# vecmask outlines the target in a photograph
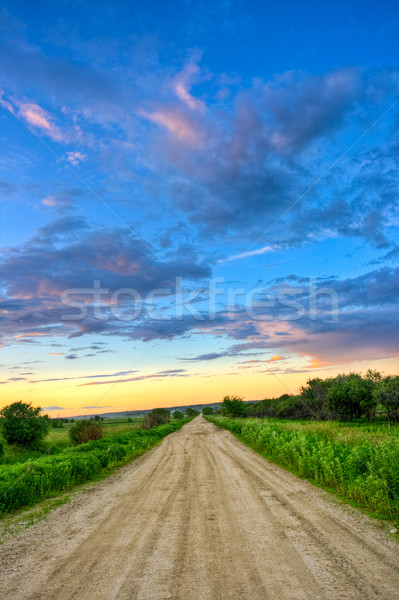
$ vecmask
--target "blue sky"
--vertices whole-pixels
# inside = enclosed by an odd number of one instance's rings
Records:
[[[1,200],[0,315],[2,322],[4,402],[20,398],[78,415],[88,404],[102,408],[100,397],[106,392],[108,405],[120,409],[193,401],[216,401],[225,393],[240,393],[252,399],[296,390],[310,376],[373,367],[392,372],[397,351],[397,237],[398,11],[394,2],[215,2],[39,2],[13,2],[4,4],[1,91]],[[104,290],[96,300],[95,285]]]

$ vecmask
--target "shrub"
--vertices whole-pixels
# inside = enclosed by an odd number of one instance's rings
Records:
[[[145,416],[142,424],[142,428],[147,430],[162,424],[166,424],[170,422],[170,412],[166,409],[162,408],[158,408],[149,413]]]
[[[204,407],[202,410],[202,414],[205,415],[212,415],[214,411],[213,412],[213,407]]]
[[[15,402],[10,405],[5,407],[0,411],[1,419],[1,426],[4,437],[9,444],[16,444],[26,447],[31,447],[38,444],[47,435],[50,425],[50,419],[45,415],[40,415],[42,409],[39,407],[33,408],[30,403]]]
[[[90,419],[91,420],[82,420],[76,421],[74,425],[70,428],[69,433],[70,440],[73,445],[77,445],[88,442],[94,440],[100,440],[103,436],[103,426],[101,422]]]
[[[242,398],[238,396],[225,396],[222,403],[221,408],[222,415],[229,416],[233,418],[237,417],[241,417],[245,416],[246,412],[246,407],[244,403]]]
[[[193,418],[199,415],[199,411],[196,410],[190,407],[188,407],[186,411],[186,416],[189,418]]]
[[[184,414],[182,412],[178,411],[174,411],[172,415],[174,420],[180,420],[180,419],[184,418]]]

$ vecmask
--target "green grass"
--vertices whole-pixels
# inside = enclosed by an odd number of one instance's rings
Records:
[[[67,448],[54,455],[43,456],[34,460],[29,460],[15,464],[6,464],[0,467],[0,513],[7,513],[25,506],[29,506],[63,491],[68,490],[81,483],[95,479],[119,465],[123,464],[137,457],[160,441],[164,437],[180,428],[191,419],[185,419],[148,430],[133,428],[128,432],[109,435],[97,441],[93,441],[73,448]]]
[[[398,519],[399,515],[399,428],[390,428],[385,424],[344,424],[333,422],[307,422],[281,421],[277,419],[231,419],[220,417],[207,417],[211,422],[232,432],[241,440],[259,453],[290,470],[296,474],[335,492],[340,497],[380,518]]]
[[[69,431],[74,423],[67,423],[63,427],[51,429],[49,433],[37,449],[26,449],[16,445],[7,445],[2,464],[10,464],[23,463],[29,460],[36,460],[46,455],[55,455],[65,450],[69,445]],[[140,428],[143,418],[141,417],[132,417],[132,422],[128,422],[127,418],[107,419],[103,422],[104,428],[104,437],[110,437],[122,433],[134,431]]]

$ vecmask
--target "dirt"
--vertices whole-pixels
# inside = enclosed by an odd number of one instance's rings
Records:
[[[165,438],[161,444],[142,457],[101,482],[89,488],[33,526],[5,542],[1,548],[1,584],[0,595],[1,599],[90,600],[114,599],[162,600],[236,600],[338,600],[399,599],[399,548],[357,511],[343,508],[326,493],[264,459],[239,442],[228,432],[217,428],[199,417],[179,431]]]

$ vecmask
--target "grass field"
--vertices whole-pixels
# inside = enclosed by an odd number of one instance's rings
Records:
[[[59,428],[52,428],[38,449],[25,449],[16,445],[7,445],[2,464],[10,464],[23,463],[29,460],[34,460],[46,455],[54,455],[66,449],[69,445],[69,431],[74,423],[67,423]],[[138,429],[143,421],[143,417],[131,417],[129,422],[127,417],[114,419],[106,419],[103,421],[104,429],[104,437],[108,437],[122,433],[130,432]]]
[[[242,441],[262,455],[287,468],[296,474],[333,491],[342,498],[380,518],[398,519],[399,515],[399,427],[390,428],[386,423],[360,424],[346,424],[335,422],[313,422],[283,421],[276,419],[232,419],[221,417],[206,417],[213,423],[232,432]]]

